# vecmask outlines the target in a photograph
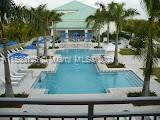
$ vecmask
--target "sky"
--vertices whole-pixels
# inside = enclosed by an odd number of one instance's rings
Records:
[[[147,18],[146,15],[145,10],[143,10],[143,8],[141,4],[141,0],[76,0],[79,1],[88,5],[95,7],[98,7],[96,6],[95,5],[96,2],[101,2],[106,4],[111,2],[112,1],[122,3],[123,1],[126,5],[126,8],[133,8],[138,10],[138,12],[142,15],[140,15],[135,18],[143,19]],[[66,3],[73,1],[74,0],[14,0],[16,4],[19,4],[29,6],[36,7],[41,4],[47,4],[48,8],[49,9],[51,10]]]

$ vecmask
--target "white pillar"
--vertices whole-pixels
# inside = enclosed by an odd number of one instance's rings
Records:
[[[68,29],[65,30],[66,36],[66,41],[68,41],[69,37],[68,33],[69,33]]]
[[[52,38],[54,33],[53,27],[53,23],[52,21],[51,33]]]
[[[84,41],[87,41],[87,38],[86,40],[88,31],[86,28],[84,31],[85,32],[85,36],[83,37],[85,37]]]

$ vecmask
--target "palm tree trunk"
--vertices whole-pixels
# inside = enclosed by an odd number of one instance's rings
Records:
[[[4,45],[4,49],[3,49],[5,60],[4,59],[4,64],[5,78],[5,96],[8,97],[14,97],[14,94],[11,82],[10,72],[8,59],[7,52],[6,43],[7,41],[5,33],[4,33],[2,21],[1,20],[0,25],[2,37],[2,41]]]
[[[108,33],[107,31],[107,44],[109,44],[110,34],[110,30],[109,21],[107,24]]]
[[[11,82],[10,72],[8,59],[7,56],[7,48],[5,43],[4,45],[4,50],[3,48],[4,53],[4,57],[5,57],[4,63],[5,77],[5,96],[8,97],[14,97],[14,94]]]
[[[114,60],[114,64],[117,65],[118,65],[118,46],[119,32],[119,26],[117,24],[116,32],[116,36],[115,47]]]
[[[56,35],[55,31],[56,33],[55,27],[55,23],[53,23],[53,43],[52,47],[55,48],[55,43]]]
[[[147,59],[145,67],[145,72],[144,83],[142,91],[142,96],[149,96],[150,92],[149,94],[150,90],[150,77],[152,72],[153,62],[153,57],[152,55],[154,54],[153,43],[152,36],[153,38],[152,24],[153,26],[153,18],[149,18],[149,40],[147,46],[147,54],[146,61]]]
[[[98,48],[100,48],[100,42],[101,44],[100,39],[101,39],[100,34],[100,29],[98,29]]]
[[[38,36],[36,41],[37,45],[37,61],[40,65],[40,58],[39,45],[39,38]]]
[[[44,45],[44,56],[47,56],[47,38],[45,36]],[[46,36],[46,33],[45,34]]]

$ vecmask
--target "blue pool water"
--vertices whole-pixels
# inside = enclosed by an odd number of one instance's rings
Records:
[[[92,63],[84,62],[85,61],[79,62],[75,61],[75,56],[80,56],[81,58],[83,57],[90,56],[94,54],[104,54],[104,51],[92,50],[61,50],[56,52],[58,53],[56,54],[60,54],[64,57],[70,57],[72,58],[71,62],[68,62],[64,61],[58,65],[58,67],[56,73],[47,73],[43,72],[40,79],[34,84],[34,88],[48,89],[48,94],[83,94],[102,93],[106,93],[107,88],[112,88],[131,87],[141,87],[143,84],[142,80],[135,74],[131,71],[113,72],[101,73],[97,71],[96,64]]]

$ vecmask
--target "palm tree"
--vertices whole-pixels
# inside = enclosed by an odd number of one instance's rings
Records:
[[[56,47],[55,46],[56,34],[56,24],[62,20],[61,17],[63,14],[61,13],[57,13],[57,12],[53,10],[54,11],[51,11],[48,18],[49,22],[53,23],[52,24],[53,34],[53,41],[52,48]]]
[[[95,3],[98,4],[100,7],[101,9],[102,7],[102,11],[101,11],[104,18],[103,18],[105,23],[107,24],[107,42],[109,45],[110,33],[110,22],[113,21],[112,14],[111,16],[112,11],[110,10],[112,10],[110,6],[108,5],[106,9],[106,6],[104,4],[100,3]]]
[[[155,38],[154,27],[155,20],[160,17],[160,1],[158,0],[142,0],[142,4],[146,10],[148,17],[148,28],[147,45],[147,50],[146,54],[147,54],[145,58],[146,60],[145,64],[144,79],[144,83],[142,91],[142,95],[144,96],[148,96],[150,91],[150,77],[152,72],[154,61],[155,55],[154,50],[153,39]]]
[[[112,3],[108,5],[113,19],[114,19],[116,26],[116,37],[115,48],[114,63],[116,65],[118,65],[118,46],[119,34],[122,28],[122,25],[125,19],[132,16],[140,14],[134,9],[127,9],[127,10],[124,8],[125,4],[123,3],[120,4],[112,2]]]
[[[6,53],[7,49],[7,38],[4,28],[4,24],[8,21],[12,19],[10,18],[14,18],[17,14],[16,14],[17,12],[15,8],[16,8],[16,6],[12,0],[1,0],[0,3],[0,25],[1,43],[3,43],[4,47],[3,52],[4,50],[4,56],[5,58],[4,63],[5,79],[5,96],[8,97],[14,97],[13,89],[11,84],[11,80],[9,66],[7,52]]]
[[[100,49],[100,30],[101,28],[104,24],[104,16],[102,12],[98,9],[94,15],[91,15],[86,18],[87,26],[87,27],[92,26],[92,27],[96,32],[97,33],[99,34],[95,36],[98,36],[96,37],[98,40],[98,46]]]
[[[47,5],[40,5],[36,8],[31,8],[30,13],[30,25],[31,23],[33,30],[34,28],[34,33],[37,38],[36,42],[37,44],[37,63],[40,64],[40,59],[39,44],[39,36],[43,35],[44,31],[44,27],[43,29],[44,25],[43,18],[43,12],[46,6]]]
[[[46,36],[49,35],[49,17],[50,11],[46,9],[44,11],[43,17],[44,15],[44,26],[45,32],[44,30],[45,34],[44,32],[45,36]],[[48,55],[47,50],[47,38],[45,37],[44,44],[44,56],[47,56]]]

